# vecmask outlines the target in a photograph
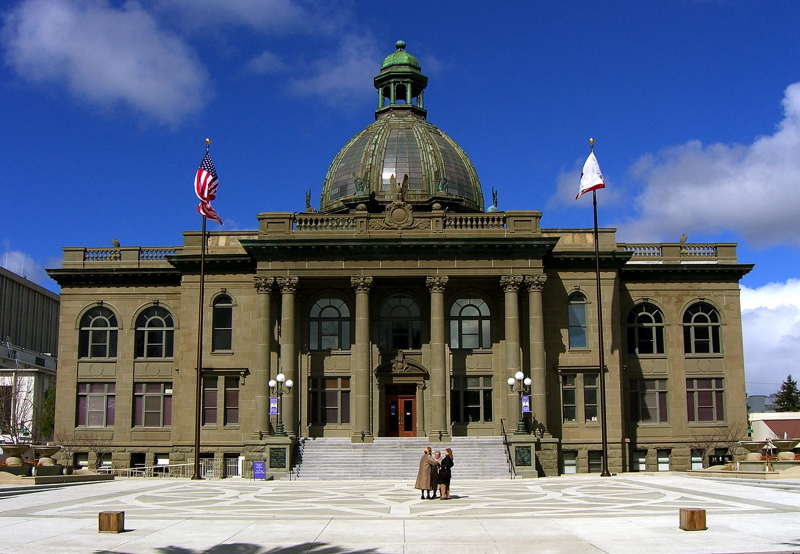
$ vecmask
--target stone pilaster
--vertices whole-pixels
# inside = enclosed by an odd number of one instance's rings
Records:
[[[503,383],[510,377],[514,376],[516,372],[521,371],[520,338],[519,313],[519,305],[518,292],[523,283],[523,276],[508,275],[501,277],[500,284],[504,292],[505,302],[505,329],[506,365],[504,373],[500,378]],[[507,389],[507,410],[506,419],[508,423],[507,428],[515,427],[520,415],[519,393]]]
[[[542,293],[547,277],[543,274],[525,276],[524,283],[528,290],[529,304],[530,373],[532,381],[531,391],[533,416],[535,424],[535,429],[540,435],[546,432],[548,427],[547,416],[546,375],[546,363],[544,337],[544,323]]]
[[[268,411],[269,397],[268,383],[270,372],[271,323],[270,319],[271,303],[271,294],[275,279],[271,277],[255,276],[253,282],[258,294],[258,308],[256,325],[257,331],[257,338],[255,364],[252,373],[253,384],[255,388],[255,406],[256,412],[254,432],[260,436],[270,433],[269,410]]]
[[[433,440],[442,439],[449,436],[447,401],[447,392],[449,388],[449,377],[446,365],[445,348],[445,325],[444,302],[444,291],[449,278],[445,276],[428,276],[426,281],[431,297],[431,343],[431,373],[430,377],[431,393],[431,417],[429,437]]]
[[[369,293],[373,284],[373,278],[369,276],[352,276],[351,282],[356,294],[355,335],[355,343],[353,353],[352,380],[353,407],[352,442],[372,442],[373,435],[372,426],[372,419],[370,415],[370,403],[371,373],[369,365],[370,323],[370,306]]]
[[[281,308],[280,349],[280,364],[279,371],[285,375],[287,380],[292,380],[295,384],[290,393],[283,396],[282,403],[283,412],[282,417],[286,433],[290,436],[296,437],[298,429],[298,398],[300,387],[297,377],[298,376],[296,359],[295,332],[296,321],[295,314],[295,296],[299,278],[291,277],[276,277],[276,282],[281,292]]]

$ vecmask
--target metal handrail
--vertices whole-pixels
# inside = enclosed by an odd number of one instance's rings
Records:
[[[507,459],[510,469],[511,479],[515,479],[516,475],[515,469],[510,450],[510,446],[507,439],[507,434],[504,427],[504,422],[505,420],[501,418],[500,420],[501,428],[501,433],[504,445],[506,450]]]

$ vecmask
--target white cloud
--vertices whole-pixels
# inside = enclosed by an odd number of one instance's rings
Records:
[[[788,374],[799,375],[800,371],[797,366],[797,353],[800,349],[800,280],[791,279],[784,283],[771,283],[755,289],[741,286],[742,319],[747,389],[749,394],[770,394],[776,392]]]
[[[310,2],[301,2],[293,0],[155,0],[154,4],[158,10],[175,15],[180,24],[190,29],[207,33],[226,25],[244,27],[258,32],[274,34],[288,34],[300,31],[306,32],[327,33],[341,22],[343,15],[340,3]]]
[[[800,244],[800,221],[797,217],[800,204],[800,82],[787,87],[783,101],[784,117],[773,134],[757,138],[750,145],[703,144],[694,141],[643,157],[633,167],[634,176],[643,180],[646,186],[633,204],[637,216],[618,226],[623,240],[656,241],[686,233],[737,231],[750,243],[763,246],[784,243]]]
[[[354,95],[375,94],[363,86],[365,82],[371,82],[378,70],[382,57],[374,39],[370,37],[350,34],[338,41],[338,47],[327,56],[315,61],[307,75],[291,81],[290,86],[293,93],[303,96],[318,96],[329,102],[336,102],[350,98]]]
[[[248,68],[255,73],[262,74],[279,73],[285,71],[288,66],[278,55],[270,51],[264,51],[263,53],[248,62]]]
[[[20,276],[40,285],[48,281],[49,277],[42,266],[35,262],[33,258],[21,251],[7,250],[0,257],[0,266]]]
[[[118,9],[109,5],[108,0],[26,0],[6,16],[2,35],[7,63],[25,79],[41,85],[54,83],[64,86],[76,97],[84,101],[107,108],[120,103],[161,122],[174,124],[201,108],[210,95],[207,72],[190,49],[181,39],[165,30],[137,3],[128,3]]]

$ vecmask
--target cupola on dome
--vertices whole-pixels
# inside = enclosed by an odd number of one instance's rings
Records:
[[[380,211],[393,200],[392,177],[400,184],[408,176],[404,200],[419,210],[430,209],[435,203],[453,212],[482,212],[484,203],[480,182],[471,161],[458,144],[434,125],[426,121],[427,112],[424,107],[424,90],[428,84],[416,57],[406,52],[404,41],[397,41],[395,52],[386,57],[374,82],[379,98],[376,121],[352,138],[339,152],[330,166],[323,185],[320,210],[323,214],[350,211],[363,204],[369,211]]]

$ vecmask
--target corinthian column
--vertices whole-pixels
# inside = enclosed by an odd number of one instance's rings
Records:
[[[505,295],[505,333],[506,355],[506,372],[501,377],[501,382],[505,382],[507,378],[512,377],[521,369],[520,342],[519,309],[518,291],[524,281],[522,276],[509,275],[501,277],[500,283]],[[507,394],[507,421],[511,423],[519,420],[521,406],[518,393],[510,390]]]
[[[530,371],[532,382],[532,402],[533,416],[541,433],[547,431],[546,361],[544,339],[544,326],[542,292],[547,276],[543,274],[524,277],[529,297]]]
[[[270,370],[271,323],[270,319],[271,303],[271,291],[274,284],[274,278],[257,276],[253,281],[258,294],[258,307],[256,324],[257,334],[255,366],[253,373],[254,386],[256,391],[255,400],[256,413],[254,430],[257,434],[268,433],[270,429],[268,407],[268,400],[269,396],[268,385]]]
[[[355,335],[355,345],[353,353],[352,379],[353,405],[354,409],[351,442],[371,442],[373,437],[372,422],[370,415],[370,393],[369,340],[370,336],[369,293],[373,283],[373,278],[369,276],[352,276],[351,282],[356,294]]]
[[[434,439],[441,437],[449,436],[449,428],[447,422],[447,396],[449,375],[446,368],[445,347],[444,291],[448,281],[448,276],[428,276],[426,281],[431,297],[431,374],[430,378],[431,392],[431,430],[429,436]]]
[[[295,295],[299,279],[295,277],[278,277],[276,280],[281,292],[281,312],[280,347],[280,371],[286,376],[286,380],[292,380],[295,384],[290,393],[285,395],[282,401],[283,412],[282,417],[285,427],[285,431],[291,436],[297,436],[298,430],[298,396],[302,387],[299,387],[297,376],[296,351],[294,339],[295,335]]]

